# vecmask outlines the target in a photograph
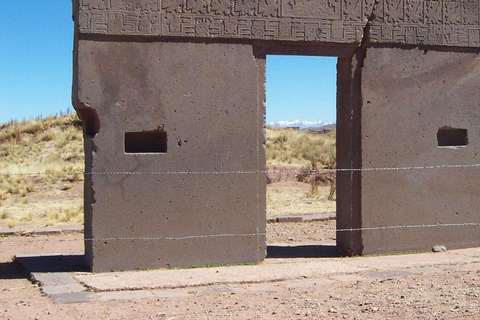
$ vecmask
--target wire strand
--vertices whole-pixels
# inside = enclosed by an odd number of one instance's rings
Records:
[[[127,171],[105,172],[46,172],[24,173],[0,173],[0,176],[62,176],[77,175],[94,176],[117,175],[219,175],[242,174],[266,174],[271,172],[274,173],[302,173],[306,174],[325,173],[350,172],[386,171],[427,170],[453,168],[480,168],[480,163],[478,164],[457,165],[459,164],[445,165],[411,166],[397,167],[360,168],[345,168],[327,169],[329,168],[311,170],[307,169],[275,169],[243,171],[177,171],[155,172],[133,172]]]

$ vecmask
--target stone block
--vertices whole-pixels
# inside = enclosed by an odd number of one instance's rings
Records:
[[[36,272],[32,272],[31,275],[32,279],[40,284],[40,286],[45,287],[57,286],[72,285],[76,283],[72,277],[67,273],[50,273]]]
[[[150,291],[140,290],[138,291],[129,291],[111,292],[107,292],[97,293],[96,296],[97,300],[101,301],[122,300],[142,299],[147,298],[152,298],[156,296]]]
[[[303,217],[301,216],[287,215],[289,216],[278,216],[277,218],[277,222],[282,223],[297,222],[301,222],[303,221]]]
[[[85,181],[85,238],[95,240],[86,242],[86,255],[93,272],[152,268],[261,262],[265,256],[266,199],[265,152],[263,148],[263,107],[265,67],[264,61],[254,59],[253,46],[241,44],[138,42],[105,42],[83,40],[79,42],[77,51],[79,64],[75,107],[86,124],[86,155],[87,171],[108,174],[88,175]],[[127,139],[140,139],[130,143],[140,145],[157,134],[162,146],[144,145],[145,150],[130,152],[125,144],[129,133],[135,133]],[[163,147],[156,151],[148,152],[150,148]],[[109,171],[127,173],[110,175]]]
[[[57,295],[64,294],[81,292],[85,291],[85,288],[78,284],[74,283],[72,284],[61,285],[47,286],[42,286],[41,289],[43,293],[51,296],[53,295]]]
[[[50,296],[54,303],[58,304],[62,303],[81,303],[93,301],[95,300],[95,297],[93,293],[89,292],[76,292],[72,293],[68,293],[54,294],[50,295]]]

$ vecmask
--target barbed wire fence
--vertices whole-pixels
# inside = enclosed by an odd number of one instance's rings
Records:
[[[136,172],[124,171],[102,172],[54,172],[10,173],[0,172],[0,178],[17,177],[23,178],[28,177],[39,177],[43,176],[56,177],[61,177],[74,175],[93,176],[114,176],[125,175],[129,176],[162,175],[240,175],[255,174],[282,173],[312,174],[327,173],[364,172],[395,171],[430,170],[441,169],[453,169],[480,168],[480,163],[473,164],[456,164],[413,166],[385,167],[363,168],[322,168],[313,170],[307,169],[277,169],[255,170],[213,171],[179,171],[157,172]],[[219,234],[193,235],[174,237],[161,236],[141,237],[117,237],[95,238],[80,238],[68,239],[46,238],[39,239],[34,237],[30,237],[22,239],[8,239],[8,237],[0,237],[0,243],[37,242],[71,242],[80,241],[93,242],[98,241],[102,242],[109,241],[152,241],[156,240],[171,241],[177,241],[207,238],[218,238],[251,237],[266,236],[266,233],[248,233],[240,234]],[[405,229],[446,228],[453,227],[480,227],[480,222],[465,222],[463,223],[449,223],[401,225],[354,228],[341,228],[329,229],[325,231],[340,233],[345,232],[360,232]]]

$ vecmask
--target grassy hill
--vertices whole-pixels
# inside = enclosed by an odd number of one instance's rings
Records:
[[[40,119],[39,118],[27,121],[13,121],[0,126],[0,228],[51,226],[83,223],[83,184],[84,158],[82,124],[74,112]],[[266,128],[267,165],[296,167],[301,168],[335,168],[335,132],[322,135],[288,129]],[[278,190],[272,196],[280,194]],[[280,209],[285,205],[277,205]]]
[[[13,121],[0,126],[0,174],[21,174],[9,176],[0,176],[0,228],[19,226],[42,225],[81,224],[83,220],[83,183],[83,177],[81,173],[84,169],[83,140],[81,122],[75,114],[70,113],[63,115],[25,121]]]

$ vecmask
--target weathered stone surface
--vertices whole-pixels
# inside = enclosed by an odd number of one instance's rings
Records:
[[[103,301],[120,300],[142,299],[145,298],[153,298],[154,294],[150,291],[141,290],[139,291],[127,291],[113,292],[109,292],[97,293],[96,296],[97,300]]]
[[[42,287],[62,286],[75,284],[75,282],[71,276],[67,273],[52,273],[36,272],[32,272],[31,275],[34,281],[38,282]]]
[[[78,284],[74,283],[72,284],[61,285],[47,286],[42,286],[41,290],[42,290],[43,293],[51,296],[54,295],[67,294],[72,293],[81,292],[85,291],[85,288]]]
[[[61,233],[61,229],[57,228],[48,227],[46,228],[31,229],[23,230],[21,231],[21,235],[30,235],[34,234],[39,235],[50,235],[57,234]]]
[[[193,291],[190,289],[168,289],[166,290],[152,290],[153,294],[157,297],[164,298],[170,298],[187,297],[193,295],[189,292]]]
[[[128,173],[111,175],[97,174],[89,175],[85,183],[85,222],[86,254],[94,272],[127,269],[255,262],[263,261],[266,253],[265,236],[266,221],[265,204],[265,153],[263,145],[264,60],[254,59],[252,46],[239,44],[106,42],[80,41],[78,45],[78,82],[76,107],[88,127],[97,129],[94,135],[85,137],[87,172],[115,172]],[[168,134],[167,153],[124,153],[124,133],[159,129]]]
[[[447,250],[445,246],[440,246],[436,245],[438,246],[433,246],[432,251],[435,252],[446,252]]]
[[[87,34],[130,35],[200,38],[271,40],[336,43],[360,43],[367,23],[371,21],[370,40],[376,43],[387,43],[476,47],[480,45],[479,5],[478,1],[424,0],[235,0],[87,0],[76,0],[79,5],[77,15],[80,33]]]
[[[391,48],[368,48],[362,71],[362,117],[361,129],[362,163],[364,168],[392,168],[475,164],[480,162],[479,126],[480,110],[477,103],[480,99],[480,54],[474,50],[443,51]],[[477,209],[480,203],[478,188],[480,172],[477,168],[459,168],[439,168],[433,169],[364,171],[361,175],[361,227],[375,229],[362,231],[363,253],[398,252],[429,250],[439,243],[451,248],[480,245],[480,227],[468,223],[478,223]],[[438,146],[437,131],[444,126],[467,129],[468,135],[468,146],[445,148]],[[385,230],[377,227],[393,227]]]
[[[304,217],[296,215],[289,215],[287,216],[278,216],[277,218],[277,222],[302,222]]]
[[[80,303],[87,302],[95,300],[95,297],[93,293],[89,292],[76,292],[72,293],[68,293],[54,294],[50,296],[52,299],[54,303]]]
[[[132,1],[80,0],[78,14],[79,31],[84,34],[131,35],[177,37],[235,39],[251,39],[297,41],[313,41],[347,43],[360,43],[368,16],[372,11],[374,0],[307,0],[300,1],[296,0],[165,0],[161,1],[153,0]]]
[[[5,236],[14,235],[18,233],[20,233],[20,229],[16,228],[8,228],[10,229],[2,228],[4,229],[0,229],[0,236]]]

